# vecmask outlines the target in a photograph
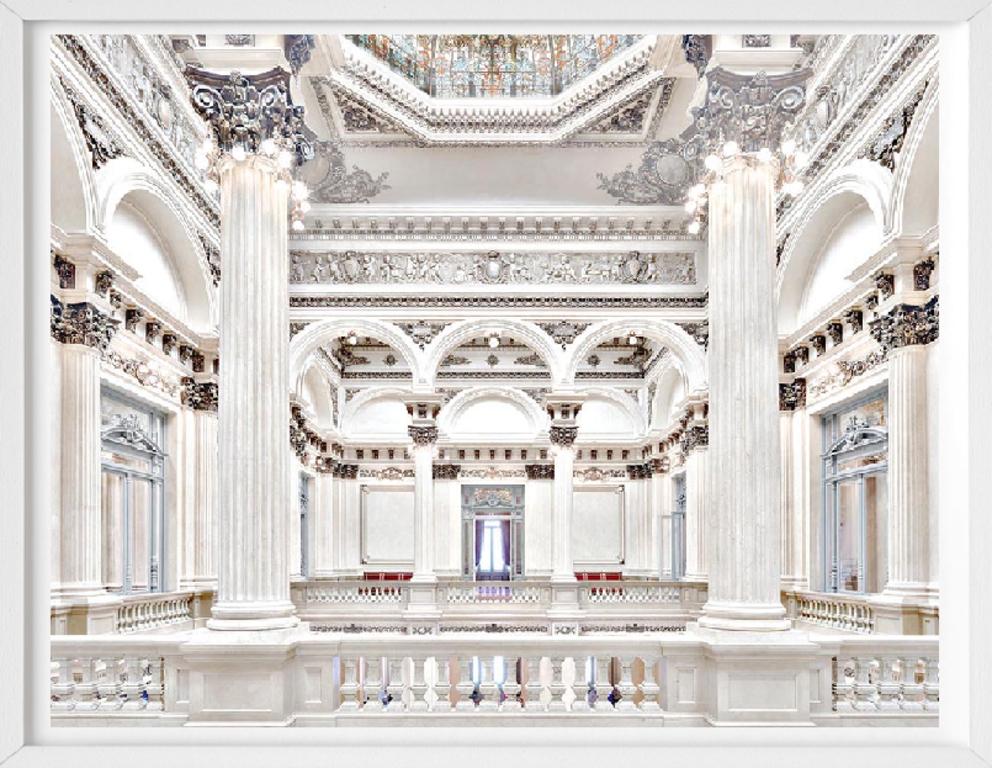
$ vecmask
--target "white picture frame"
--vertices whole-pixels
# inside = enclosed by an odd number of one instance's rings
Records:
[[[986,595],[992,583],[992,519],[986,504],[992,407],[986,384],[992,377],[992,214],[992,140],[992,8],[989,0],[780,2],[729,0],[694,3],[554,1],[541,4],[510,0],[491,6],[444,0],[430,3],[301,0],[281,7],[253,0],[143,4],[113,0],[85,4],[66,0],[6,0],[0,7],[0,87],[5,107],[0,113],[0,217],[5,247],[0,258],[0,348],[0,483],[4,500],[0,547],[0,673],[0,762],[13,768],[56,765],[212,765],[265,766],[310,763],[402,761],[402,765],[471,764],[588,764],[605,761],[690,763],[694,766],[825,765],[976,766],[992,764],[992,666],[988,659],[992,626]],[[632,30],[681,30],[924,31],[941,33],[941,200],[942,264],[940,482],[940,520],[941,638],[941,723],[934,729],[707,729],[482,729],[261,729],[53,729],[48,722],[48,592],[47,535],[49,430],[45,411],[35,406],[46,401],[48,245],[48,142],[47,35],[57,31],[170,31],[236,27],[238,31],[355,30],[375,24],[416,30],[508,28],[590,30],[598,25]]]

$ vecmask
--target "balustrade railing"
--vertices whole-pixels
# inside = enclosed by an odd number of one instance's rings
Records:
[[[51,709],[53,713],[91,714],[95,715],[120,714],[160,713],[164,711],[165,657],[175,652],[179,641],[152,637],[137,639],[105,636],[53,636],[50,675]]]
[[[615,638],[522,638],[491,640],[477,637],[471,639],[419,638],[417,643],[377,638],[341,641],[334,663],[339,665],[340,683],[337,711],[342,717],[402,713],[521,715],[536,713],[661,715],[668,697],[660,685],[665,665],[661,643],[620,641]]]
[[[785,593],[783,602],[789,606],[791,616],[797,621],[841,631],[845,631],[863,634],[871,634],[875,628],[875,615],[873,607],[864,596],[818,593],[797,593]]]
[[[482,605],[501,604],[551,607],[551,586],[545,582],[509,581],[506,582],[476,582],[461,584],[446,584],[439,587],[439,603],[451,605]]]
[[[115,632],[120,633],[127,633],[151,631],[164,627],[186,624],[191,628],[194,619],[193,610],[194,593],[149,593],[138,595],[129,595],[123,598],[123,602],[117,609],[115,620]]]
[[[833,661],[833,710],[842,715],[897,713],[936,713],[939,709],[939,659],[937,638],[889,637],[879,640],[872,638],[853,638],[843,641]]]

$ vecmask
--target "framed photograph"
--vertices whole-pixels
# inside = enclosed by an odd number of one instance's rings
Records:
[[[992,765],[989,590],[992,532],[985,506],[992,325],[989,199],[992,13],[987,0],[770,4],[749,0],[661,6],[645,2],[357,4],[172,3],[167,6],[8,0],[0,8],[2,222],[8,248],[0,259],[2,462],[0,763],[11,766],[237,764],[397,760],[418,765],[683,760],[702,765],[837,764]]]

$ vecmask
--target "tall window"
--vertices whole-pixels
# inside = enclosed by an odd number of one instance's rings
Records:
[[[165,591],[162,569],[164,558],[164,488],[165,454],[162,448],[164,433],[164,418],[161,413],[114,391],[105,389],[101,397],[102,425],[102,505],[103,579],[108,590],[124,593]]]
[[[823,418],[824,450],[824,519],[823,542],[826,590],[835,592],[876,593],[883,589],[887,580],[887,456],[886,401],[884,397],[874,397],[831,413]]]

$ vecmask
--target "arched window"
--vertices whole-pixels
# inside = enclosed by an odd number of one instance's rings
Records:
[[[826,590],[834,592],[877,593],[883,589],[887,580],[887,458],[886,399],[877,395],[869,399],[831,413],[823,418],[824,445],[823,466],[824,488],[823,547]]]
[[[165,454],[161,446],[164,438],[164,418],[161,413],[106,388],[101,395],[102,427],[102,484],[103,578],[107,590],[124,593],[165,591],[162,567],[164,560],[164,488]]]

